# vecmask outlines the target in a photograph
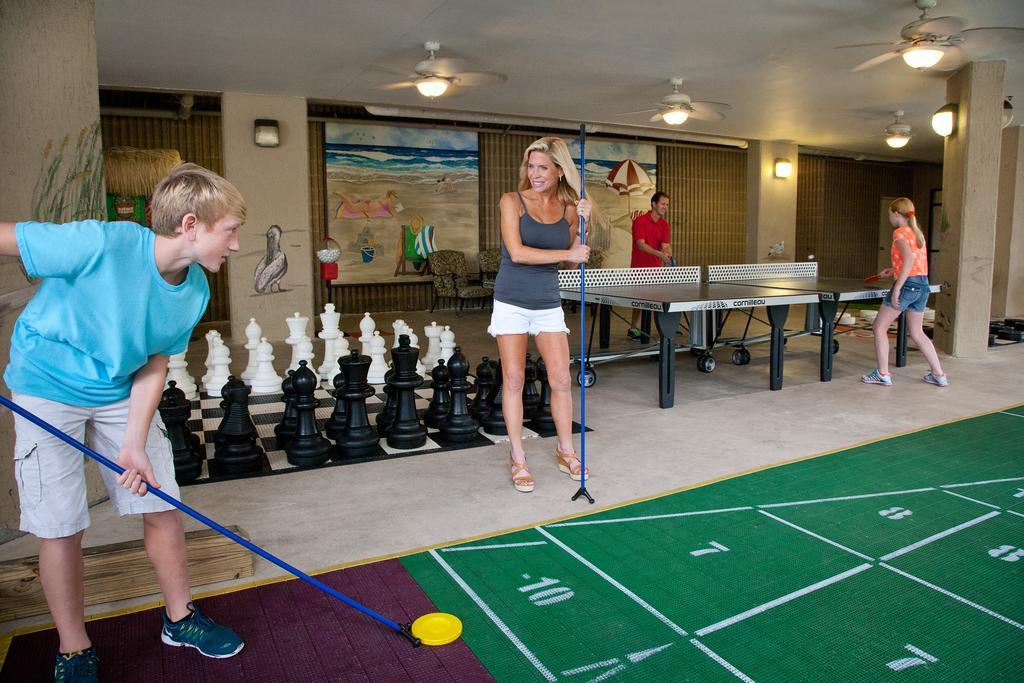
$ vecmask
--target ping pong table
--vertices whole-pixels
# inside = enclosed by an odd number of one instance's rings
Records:
[[[717,312],[765,307],[771,328],[769,386],[771,390],[781,390],[783,382],[783,349],[787,334],[785,327],[790,305],[800,304],[808,306],[804,329],[794,334],[820,334],[820,381],[831,381],[832,357],[835,350],[833,333],[838,305],[844,302],[882,299],[890,289],[886,285],[851,279],[818,277],[816,262],[709,265],[706,279],[702,281],[699,266],[655,268],[587,270],[583,303],[632,308],[652,312],[659,334],[659,405],[663,408],[673,407],[675,392],[675,335],[683,313],[690,312],[689,348],[704,348],[710,355],[720,333]],[[560,293],[564,300],[581,301],[579,270],[559,271]],[[906,329],[902,314],[897,327],[897,367],[905,365]],[[588,358],[574,360],[580,363],[582,379],[588,362],[596,357],[588,354]],[[742,345],[744,340],[727,340],[728,345]],[[937,292],[942,288],[933,284],[930,291]],[[709,330],[716,330],[709,344]],[[603,327],[608,317],[602,315]]]

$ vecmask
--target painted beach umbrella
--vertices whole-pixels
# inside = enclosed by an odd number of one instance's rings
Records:
[[[636,196],[641,196],[647,192],[654,189],[654,184],[646,170],[636,161],[629,158],[620,162],[614,167],[605,180],[606,186],[615,191],[621,196],[627,196],[627,212],[629,209],[629,197]]]

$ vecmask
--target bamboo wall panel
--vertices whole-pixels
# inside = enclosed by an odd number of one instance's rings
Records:
[[[316,283],[313,288],[315,311],[323,311],[323,305],[328,301],[328,282],[319,278],[319,262],[315,256],[315,252],[319,247],[319,243],[327,236],[324,153],[324,122],[308,121],[309,170],[310,224],[312,233],[310,241],[312,246],[313,272]],[[318,329],[318,325],[313,326]]]
[[[677,265],[702,265],[744,262],[746,230],[746,152],[741,150],[680,146],[658,146],[657,188],[670,196],[668,219],[671,226],[671,240]]]
[[[223,158],[221,136],[221,120],[219,116],[193,115],[187,120],[102,115],[101,122],[104,148],[127,146],[146,149],[177,149],[183,160],[198,164],[219,174],[223,174]],[[207,273],[211,294],[210,304],[200,322],[205,323],[230,321],[229,289],[228,289],[230,261],[216,273]]]
[[[796,253],[798,260],[814,253],[822,276],[861,278],[877,270],[882,197],[912,196],[914,188],[914,166],[876,163],[800,154],[798,168]]]
[[[501,243],[499,202],[502,194],[518,189],[519,179],[519,169],[524,151],[528,145],[541,136],[533,134],[494,133],[480,132],[479,137],[480,188],[479,192],[480,250],[499,248]]]

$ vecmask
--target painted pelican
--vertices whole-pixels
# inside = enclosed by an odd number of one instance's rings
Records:
[[[266,234],[267,245],[265,254],[256,266],[253,277],[253,283],[255,291],[260,294],[267,293],[273,293],[275,285],[279,293],[281,289],[280,283],[287,271],[288,265],[286,256],[280,245],[283,230],[277,225],[271,225]]]

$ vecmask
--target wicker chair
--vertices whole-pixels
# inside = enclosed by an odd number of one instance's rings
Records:
[[[430,311],[434,311],[440,299],[454,299],[459,301],[458,309],[462,309],[467,299],[481,301],[481,306],[493,296],[493,291],[482,286],[470,284],[466,258],[464,252],[453,250],[437,250],[428,255],[429,264],[433,273],[434,295]]]
[[[502,257],[500,249],[489,249],[480,252],[478,259],[480,268],[482,284],[483,287],[493,290],[494,285],[501,261]]]

